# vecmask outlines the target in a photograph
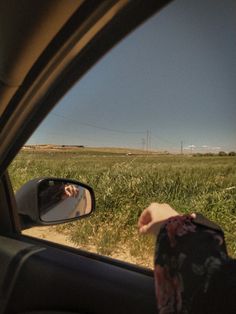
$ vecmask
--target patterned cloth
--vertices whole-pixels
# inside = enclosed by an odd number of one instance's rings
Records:
[[[211,287],[212,278],[221,271],[230,260],[227,254],[223,231],[216,225],[209,221],[201,215],[197,214],[195,219],[189,215],[178,216],[168,219],[161,231],[157,240],[155,255],[155,266],[154,273],[159,314],[180,313],[216,313],[209,310],[212,308],[207,299],[207,295],[215,294],[214,287]],[[236,313],[236,309],[231,301],[230,308],[222,312],[226,314],[231,313]],[[234,264],[234,269],[232,275],[236,278],[236,264]],[[231,285],[236,293],[236,287],[235,282]],[[214,297],[212,303],[220,301],[218,300],[214,301]],[[217,292],[221,295],[221,290]]]

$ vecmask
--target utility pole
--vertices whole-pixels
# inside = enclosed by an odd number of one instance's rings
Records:
[[[146,150],[148,153],[149,147],[149,131],[147,128],[146,139]]]
[[[145,138],[142,138],[142,149],[144,152],[145,148]]]
[[[181,155],[183,155],[183,141],[181,141]]]
[[[149,128],[149,150],[151,150],[151,130]]]

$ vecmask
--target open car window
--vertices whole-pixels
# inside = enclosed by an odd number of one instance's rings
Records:
[[[9,168],[9,172],[15,192],[28,181],[40,177],[53,177],[74,179],[93,187],[96,199],[96,210],[89,218],[61,225],[46,227],[40,226],[23,231],[24,234],[72,246],[147,267],[152,267],[154,239],[150,237],[141,237],[137,230],[137,220],[142,210],[152,201],[169,203],[181,212],[200,212],[220,225],[225,230],[226,238],[231,255],[236,256],[235,235],[231,231],[235,228],[236,154],[236,123],[235,90],[234,86],[236,74],[235,62],[236,46],[234,30],[236,26],[231,2],[223,3],[217,0],[217,5],[213,6],[211,1],[175,1],[147,22],[124,40],[108,54],[78,82],[47,117],[22,149]]]

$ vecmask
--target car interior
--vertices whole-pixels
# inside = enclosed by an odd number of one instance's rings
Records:
[[[7,0],[0,0],[0,7],[0,144],[0,266],[0,313],[101,313],[125,313],[156,313],[156,301],[154,291],[154,283],[152,271],[138,266],[106,257],[27,236],[21,234],[22,226],[18,215],[16,203],[7,168],[17,153],[39,124],[67,91],[106,53],[119,41],[139,25],[170,2],[165,0],[108,0],[104,1],[92,0]]]

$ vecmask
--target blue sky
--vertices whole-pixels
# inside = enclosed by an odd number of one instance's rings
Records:
[[[147,129],[150,135],[150,145],[153,150],[165,150],[178,151],[182,140],[185,149],[199,151],[236,150],[236,21],[235,17],[236,7],[236,0],[176,0],[141,26],[121,42],[89,71],[60,102],[45,120],[29,140],[27,144],[72,144],[90,146],[104,146],[141,148],[146,146]]]

